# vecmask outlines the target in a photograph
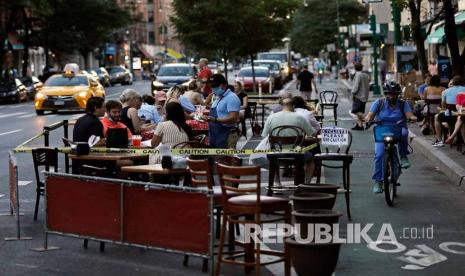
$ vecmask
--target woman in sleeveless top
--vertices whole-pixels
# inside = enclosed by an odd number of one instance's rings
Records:
[[[133,135],[137,135],[143,132],[152,131],[156,126],[152,124],[150,125],[142,126],[142,122],[138,116],[138,111],[142,104],[142,98],[138,92],[132,89],[126,89],[120,97],[120,101],[122,102],[123,106],[121,113],[121,122],[126,125]]]

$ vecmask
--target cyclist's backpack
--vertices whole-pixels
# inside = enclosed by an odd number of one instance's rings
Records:
[[[404,119],[406,119],[406,116],[404,108],[406,103],[404,100],[400,99],[399,100],[399,106]],[[385,99],[379,99],[380,103],[378,106],[378,108],[375,113],[376,115],[377,117],[382,109],[383,110],[385,102]]]

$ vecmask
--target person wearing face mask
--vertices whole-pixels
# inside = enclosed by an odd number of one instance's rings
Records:
[[[402,125],[401,141],[399,143],[399,147],[400,163],[402,168],[406,169],[410,167],[410,163],[407,157],[408,153],[408,129],[405,121],[408,120],[415,122],[417,118],[414,116],[410,107],[406,102],[398,98],[401,92],[401,88],[400,85],[394,82],[386,82],[383,87],[385,98],[376,100],[371,107],[370,110],[365,119],[366,123],[372,121],[375,117],[382,123],[391,124],[395,124],[400,121],[404,121]],[[382,193],[383,181],[383,176],[382,165],[384,153],[384,143],[375,143],[375,155],[374,160],[375,165],[373,175],[372,177],[374,181],[373,192],[376,193]]]
[[[106,112],[106,117],[101,118],[101,122],[103,126],[103,133],[105,137],[106,137],[108,129],[111,128],[120,128],[127,129],[128,136],[128,140],[132,138],[132,134],[128,127],[124,124],[121,121],[121,117],[122,105],[119,101],[110,100],[106,102],[105,106]]]
[[[227,81],[223,75],[219,74],[214,74],[209,82],[212,88],[212,92],[215,94],[215,99],[211,106],[210,112],[207,120],[209,123],[209,138],[210,146],[214,148],[231,148],[235,149],[239,138],[237,126],[241,104],[239,97],[233,92],[227,88]]]

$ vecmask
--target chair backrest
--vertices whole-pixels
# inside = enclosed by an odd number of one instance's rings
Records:
[[[319,96],[320,98],[320,104],[332,104],[337,102],[338,94],[337,92],[333,91],[325,90],[327,91],[322,91]]]
[[[446,108],[450,111],[448,112],[455,111],[453,112],[457,111],[456,106],[455,104],[447,104]]]
[[[425,99],[425,103],[427,107],[427,116],[433,114],[435,114],[439,111],[435,110],[431,110],[431,106],[440,106],[442,100],[440,99]]]
[[[338,154],[342,152],[343,153],[348,154],[350,150],[352,142],[352,134],[350,130],[342,128],[334,127],[321,128],[318,134],[321,135],[321,140],[320,144],[324,149],[325,153],[334,153]]]
[[[188,165],[191,176],[191,182],[193,187],[206,186],[210,189],[212,189],[214,181],[213,178],[212,168],[208,159],[199,160],[195,160],[190,158],[188,158]]]
[[[301,145],[304,139],[305,133],[303,129],[296,126],[287,125],[283,126],[279,126],[272,129],[269,136],[269,141],[271,149],[280,150],[283,148],[283,145],[290,145],[292,149],[296,148],[296,147]]]
[[[50,167],[54,167],[54,172],[57,172],[58,164],[58,151],[57,149],[47,148],[37,148],[32,150],[32,154],[34,169],[36,177],[37,183],[39,184],[40,182],[39,167],[43,166],[45,167],[45,171],[50,171]]]
[[[108,128],[106,135],[106,147],[111,148],[127,148],[128,146],[128,136],[127,129],[125,128]]]
[[[260,188],[261,183],[260,172],[260,167],[256,166],[230,166],[218,163],[216,165],[219,178],[225,206],[227,205],[227,191],[235,192],[241,194],[246,194],[255,193],[257,197],[257,204],[259,207],[260,197]],[[241,188],[241,184],[256,184],[252,186],[242,187]],[[235,184],[234,186],[228,186],[229,182]]]

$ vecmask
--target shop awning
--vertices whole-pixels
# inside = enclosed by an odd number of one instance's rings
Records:
[[[433,44],[441,44],[443,43],[445,39],[445,35],[444,22],[440,22],[441,27],[437,28],[434,32],[430,33],[430,34],[427,38],[428,43]],[[458,25],[463,24],[461,23],[465,21],[465,11],[462,11],[455,14],[455,24]],[[465,33],[464,32],[461,28],[457,28],[457,32],[459,39],[465,37]]]
[[[137,44],[139,50],[145,57],[145,58],[149,59],[154,60],[154,58],[147,50],[143,45],[139,44]]]
[[[171,48],[167,48],[167,54],[172,57],[176,59],[180,59],[184,57],[184,55],[178,52]]]

